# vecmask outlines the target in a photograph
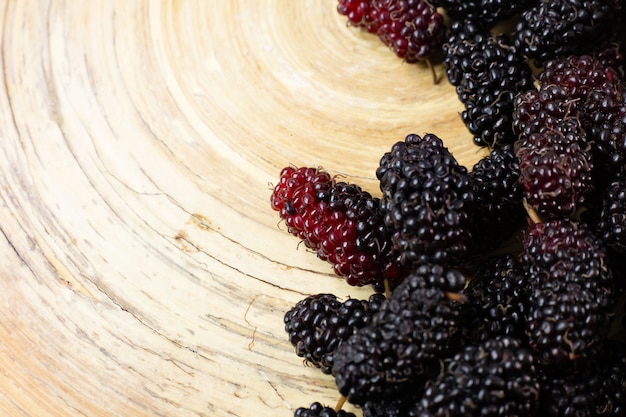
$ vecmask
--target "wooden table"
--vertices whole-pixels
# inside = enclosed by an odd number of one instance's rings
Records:
[[[289,343],[283,328],[283,314],[297,301],[312,293],[331,292],[341,297],[367,297],[371,288],[351,288],[286,231],[268,202],[272,187],[284,165],[320,166],[378,195],[375,171],[381,156],[408,133],[438,133],[461,162],[470,166],[486,152],[474,146],[458,115],[462,108],[440,65],[435,66],[442,83],[434,84],[427,66],[404,64],[374,36],[346,26],[346,19],[336,13],[336,0],[127,1],[0,0],[2,15],[0,106],[0,272],[0,416],[291,416],[295,408],[317,401],[334,405],[338,397],[332,378],[304,365]]]

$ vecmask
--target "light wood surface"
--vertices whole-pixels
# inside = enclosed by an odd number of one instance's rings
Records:
[[[0,416],[291,416],[295,408],[317,401],[334,405],[338,397],[332,378],[304,365],[287,340],[282,321],[284,312],[309,293],[332,292],[341,297],[367,297],[371,289],[350,287],[287,232],[268,203],[271,190],[282,167],[290,164],[320,166],[378,194],[375,169],[382,154],[408,133],[438,133],[461,162],[471,166],[485,152],[473,144],[460,119],[461,106],[440,65],[435,68],[444,81],[435,86],[425,65],[403,64],[373,36],[347,26],[332,0],[135,1],[1,0],[2,22],[0,105],[0,251]]]

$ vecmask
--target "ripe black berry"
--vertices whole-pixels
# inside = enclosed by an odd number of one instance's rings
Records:
[[[505,336],[513,337],[525,342],[526,319],[529,284],[528,279],[523,270],[522,266],[516,257],[508,253],[495,255],[480,264],[471,280],[463,292],[467,298],[467,302],[462,305],[463,316],[467,320],[465,337],[471,340],[484,340],[496,337]]]
[[[332,373],[333,355],[338,346],[358,329],[364,327],[369,324],[373,315],[379,308],[384,299],[382,294],[374,294],[367,300],[348,299],[342,302],[333,294],[315,294],[307,297],[299,302],[284,315],[285,330],[288,334],[290,343],[294,346],[298,356],[302,357],[310,364],[320,369],[323,373],[328,374]]]
[[[383,195],[381,199],[381,211],[384,216],[384,222],[391,235],[392,242],[400,256],[400,264],[405,265],[434,263],[445,264],[453,264],[461,260],[466,256],[471,239],[470,223],[472,206],[474,202],[473,190],[466,168],[459,164],[437,136],[429,134],[422,137],[413,134],[407,136],[405,141],[396,143],[391,150],[382,157],[376,173]]]
[[[335,354],[333,373],[338,389],[350,402],[361,405],[368,401],[389,401],[401,398],[410,393],[417,393],[426,381],[438,367],[438,360],[450,354],[456,347],[460,339],[459,318],[457,302],[452,300],[439,288],[428,285],[428,276],[442,275],[424,265],[417,273],[406,278],[393,292],[390,298],[374,316],[370,325],[358,330],[347,340],[339,346]]]
[[[409,413],[409,417],[431,417],[442,416],[451,417],[474,416],[509,416],[528,417],[535,416],[540,387],[535,375],[536,371],[532,354],[516,339],[508,337],[500,337],[486,340],[478,344],[466,346],[445,363],[443,372],[427,386],[421,399]]]
[[[456,86],[456,91],[465,108],[461,115],[463,121],[473,136],[476,145],[494,147],[515,141],[512,123],[515,95],[532,88],[532,74],[530,68],[507,35],[495,35],[473,23],[459,21],[452,24],[447,40],[443,45],[444,59],[448,78],[452,85]]]

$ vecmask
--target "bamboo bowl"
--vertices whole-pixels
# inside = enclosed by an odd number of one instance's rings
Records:
[[[304,365],[288,342],[282,321],[285,311],[308,294],[329,291],[341,297],[367,297],[371,289],[350,287],[284,229],[268,203],[272,187],[284,165],[319,166],[378,195],[375,169],[382,154],[409,133],[438,134],[461,163],[470,166],[486,153],[474,145],[458,114],[463,110],[440,65],[434,66],[442,82],[434,84],[427,66],[404,64],[374,36],[346,26],[346,19],[336,13],[336,0],[268,1],[43,1],[13,0],[3,2],[0,175],[0,258],[3,286],[0,297],[0,416],[291,416],[295,408],[317,401],[334,405],[338,396],[332,378]]]

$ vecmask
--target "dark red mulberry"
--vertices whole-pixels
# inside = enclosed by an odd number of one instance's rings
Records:
[[[401,279],[404,270],[399,265],[390,235],[385,228],[378,198],[373,197],[356,185],[343,182],[337,182],[321,169],[305,168],[286,168],[282,171],[279,183],[275,187],[271,197],[272,206],[286,222],[289,232],[301,238],[308,247],[316,251],[318,257],[331,263],[336,274],[345,278],[348,284],[360,286],[368,284],[379,284],[386,280],[395,282]]]
[[[526,326],[530,347],[544,365],[570,367],[574,364],[588,360],[595,347],[603,344],[607,337],[615,306],[614,279],[608,265],[607,252],[600,242],[584,224],[569,219],[560,219],[541,223],[531,223],[524,239],[523,259],[530,284],[530,288]]]
[[[519,158],[520,174],[519,181],[523,188],[526,201],[539,215],[548,218],[570,217],[583,205],[594,188],[594,183],[592,174],[593,166],[592,155],[587,147],[581,147],[579,143],[585,143],[586,137],[584,130],[580,129],[576,132],[563,133],[564,128],[551,130],[545,129],[539,133],[533,134],[524,140],[518,140],[515,145],[515,154]]]

